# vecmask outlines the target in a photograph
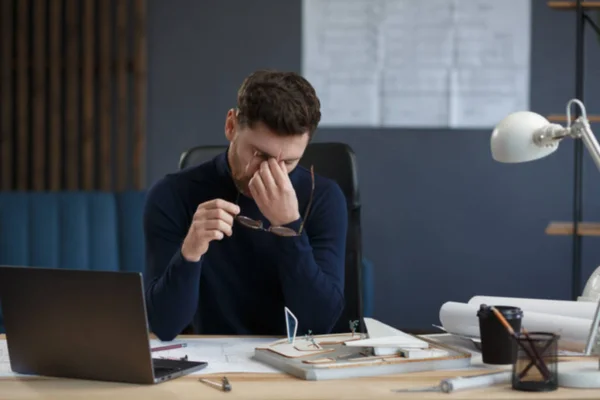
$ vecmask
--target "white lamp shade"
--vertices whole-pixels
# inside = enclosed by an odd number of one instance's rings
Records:
[[[533,140],[536,131],[550,124],[548,120],[539,114],[527,111],[521,111],[510,114],[497,124],[492,133],[491,140],[491,150],[493,159],[500,162],[507,163],[517,163],[530,161],[542,158],[554,152],[558,149],[558,141],[548,146],[538,146]]]

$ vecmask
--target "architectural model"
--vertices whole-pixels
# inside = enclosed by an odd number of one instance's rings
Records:
[[[296,337],[299,322],[290,309],[285,308],[287,337],[256,348],[254,358],[273,367],[301,378],[310,380],[343,378],[428,370],[467,367],[470,363],[470,353],[465,353],[451,347],[411,335],[371,318],[364,318],[366,333],[355,332],[359,321],[349,321],[349,333],[322,335],[314,335],[309,331],[304,337]]]

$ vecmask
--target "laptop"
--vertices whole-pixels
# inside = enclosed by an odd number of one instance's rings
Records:
[[[95,271],[13,266],[0,266],[0,307],[3,313],[9,357],[12,371],[22,374],[140,384],[152,384],[167,381],[205,368],[208,362],[164,359],[152,357],[142,278],[141,273],[129,272]]]

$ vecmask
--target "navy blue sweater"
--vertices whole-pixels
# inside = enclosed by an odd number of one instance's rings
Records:
[[[211,161],[166,176],[157,182],[149,191],[144,211],[144,227],[146,251],[145,289],[147,310],[151,331],[162,340],[171,340],[191,323],[196,334],[255,335],[286,335],[284,306],[288,307],[298,319],[298,336],[310,330],[317,335],[330,332],[344,308],[344,282],[347,211],[344,195],[336,183],[315,173],[315,190],[313,202],[302,235],[297,237],[282,237],[268,232],[253,230],[235,222],[232,236],[210,243],[208,250],[199,262],[188,262],[182,256],[180,250],[198,204],[217,198],[235,203],[238,192],[231,178],[226,152]],[[304,216],[311,189],[310,171],[298,165],[289,175],[298,197],[300,215]],[[268,223],[252,199],[240,196],[239,204],[242,215]],[[287,225],[297,230],[300,220]]]

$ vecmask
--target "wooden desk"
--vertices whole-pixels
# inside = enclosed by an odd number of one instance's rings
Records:
[[[0,399],[58,399],[62,400],[79,399],[91,400],[104,399],[158,399],[162,400],[191,399],[279,399],[446,399],[600,399],[600,390],[576,390],[562,389],[547,393],[530,393],[513,391],[509,385],[498,386],[449,394],[426,392],[398,393],[390,392],[393,388],[433,386],[443,378],[476,374],[484,371],[471,370],[469,371],[438,371],[355,379],[317,382],[300,380],[283,374],[227,374],[232,386],[232,392],[221,392],[198,381],[197,377],[188,376],[156,385],[136,385],[77,380],[34,377],[0,379]]]

